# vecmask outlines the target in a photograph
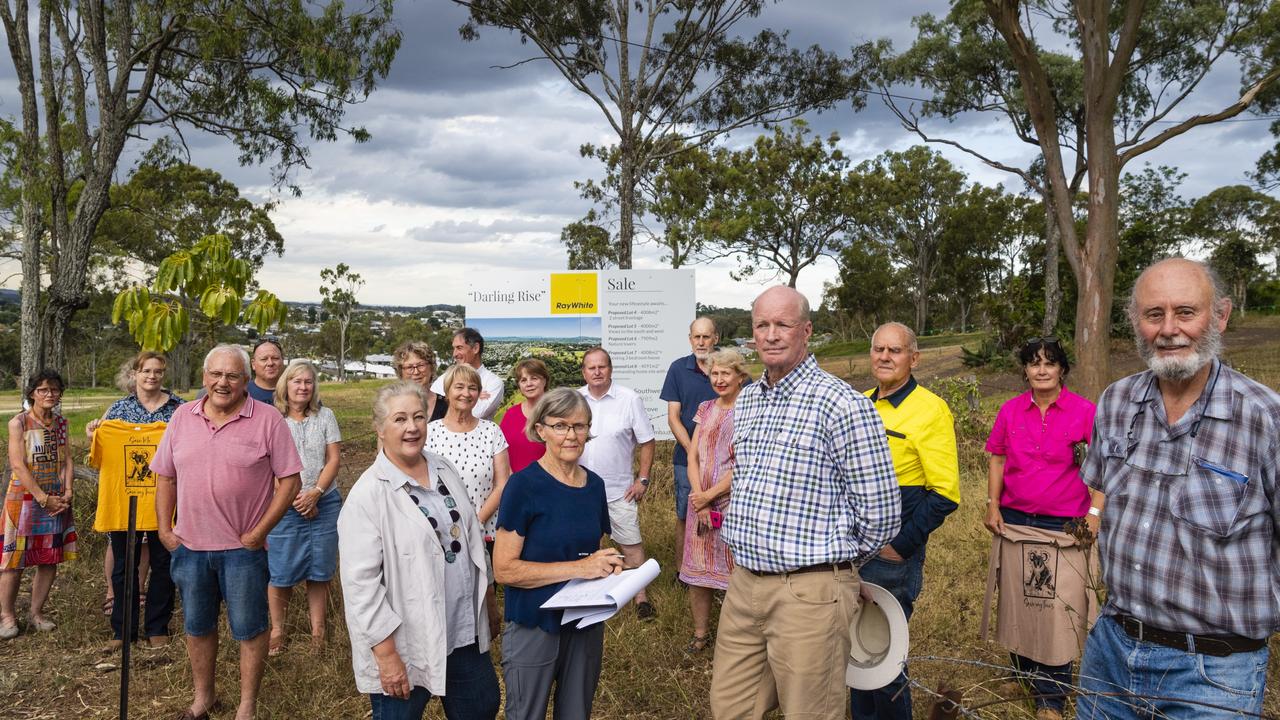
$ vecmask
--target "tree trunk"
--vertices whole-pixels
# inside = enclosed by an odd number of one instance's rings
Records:
[[[634,152],[630,139],[623,139],[621,146],[621,159],[619,169],[619,231],[616,258],[619,269],[631,269],[633,260],[634,221],[635,205],[635,186],[637,182],[637,171],[632,153]]]
[[[1046,190],[1042,197],[1045,216],[1045,235],[1046,239],[1044,263],[1045,289],[1045,311],[1042,323],[1042,336],[1052,336],[1058,324],[1062,297],[1059,274],[1060,231],[1052,204],[1052,195]]]
[[[1090,127],[1088,135],[1090,165],[1089,184],[1089,207],[1085,241],[1077,273],[1078,297],[1076,315],[1075,344],[1079,370],[1072,375],[1079,378],[1080,394],[1095,400],[1111,381],[1111,322],[1117,254],[1119,162],[1115,152],[1113,127],[1109,125],[1100,128]]]
[[[339,381],[345,381],[345,367],[346,345],[346,335],[347,323],[340,320],[339,367]]]

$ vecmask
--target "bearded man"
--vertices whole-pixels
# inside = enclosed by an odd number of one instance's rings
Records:
[[[1268,658],[1267,637],[1280,626],[1280,503],[1276,490],[1280,437],[1280,394],[1221,363],[1219,355],[1232,304],[1211,271],[1202,263],[1179,258],[1160,261],[1144,271],[1133,288],[1128,311],[1138,348],[1149,369],[1113,383],[1099,398],[1092,443],[1080,474],[1094,492],[1092,515],[1101,512],[1099,547],[1108,594],[1102,615],[1088,636],[1080,673],[1082,692],[1077,704],[1077,718],[1221,718],[1258,715],[1262,710]]]

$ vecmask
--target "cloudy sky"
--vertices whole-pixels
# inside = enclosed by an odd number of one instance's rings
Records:
[[[466,11],[445,0],[397,3],[396,14],[405,39],[390,76],[367,102],[351,110],[349,121],[367,127],[374,139],[361,145],[347,140],[313,147],[310,169],[297,174],[302,197],[284,196],[270,187],[266,168],[236,166],[233,153],[220,143],[193,136],[193,161],[220,171],[256,200],[279,200],[273,219],[286,240],[284,257],[269,259],[259,277],[262,285],[289,300],[318,300],[319,270],[344,261],[368,281],[359,298],[369,304],[463,303],[469,278],[521,270],[552,270],[566,267],[559,230],[589,210],[572,183],[599,175],[598,163],[578,157],[581,143],[607,144],[613,139],[599,109],[575,91],[545,62],[498,69],[531,55],[509,32],[487,29],[477,42],[463,42],[457,33]],[[927,12],[946,13],[947,3],[923,1],[785,0],[768,8],[753,26],[789,30],[794,44],[841,49],[882,36],[904,50],[913,38],[910,17]],[[1239,183],[1272,142],[1265,122],[1240,122],[1199,129],[1146,156],[1151,163],[1175,165],[1189,174],[1183,193],[1192,198],[1224,184]],[[843,107],[809,119],[821,132],[839,131],[845,151],[857,161],[916,143],[874,97],[859,114]],[[937,120],[931,126],[1008,162],[1023,164],[1030,159],[1030,149],[1009,140],[1007,128],[991,117],[972,117],[949,125]],[[733,263],[697,266],[698,301],[721,306],[745,306],[762,286],[735,282],[728,276]],[[1236,97],[1238,78],[1235,68],[1225,68],[1211,76],[1198,94],[1170,117],[1219,108]],[[801,274],[800,286],[817,304],[823,282],[835,276],[835,264],[828,261]],[[943,152],[982,183],[1008,182],[1009,177],[946,148]],[[0,65],[0,114],[16,114],[12,69],[7,61]],[[657,247],[640,245],[635,252],[637,268],[663,267]],[[749,141],[752,133],[743,132],[729,139],[734,145]]]

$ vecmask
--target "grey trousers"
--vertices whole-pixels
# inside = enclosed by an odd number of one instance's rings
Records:
[[[554,682],[556,695],[553,713],[554,720],[584,720],[589,718],[602,664],[604,624],[598,623],[582,630],[565,625],[557,635],[508,621],[503,631],[502,664],[506,693],[505,720],[544,720]]]

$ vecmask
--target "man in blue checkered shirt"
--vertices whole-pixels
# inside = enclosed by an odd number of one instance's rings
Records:
[[[1262,709],[1268,659],[1267,640],[1280,624],[1280,499],[1277,495],[1277,459],[1280,455],[1280,394],[1223,364],[1218,358],[1232,303],[1205,265],[1181,258],[1155,263],[1137,279],[1128,309],[1140,353],[1150,369],[1116,382],[1103,393],[1097,407],[1093,439],[1080,474],[1095,493],[1092,515],[1102,507],[1099,546],[1108,596],[1100,618],[1088,636],[1080,672],[1082,691],[1077,703],[1077,718],[1222,718],[1259,715]]]
[[[876,555],[900,528],[900,495],[883,424],[871,401],[841,380],[821,370],[807,348],[812,331],[807,300],[791,287],[774,287],[761,294],[752,305],[753,336],[766,374],[743,390],[734,408],[734,449],[733,500],[724,522],[723,536],[734,553],[735,566],[721,612],[711,692],[712,712],[717,719],[762,718],[772,707],[780,707],[785,717],[844,719],[846,691],[844,677],[850,645],[849,629],[861,610],[857,566]]]

